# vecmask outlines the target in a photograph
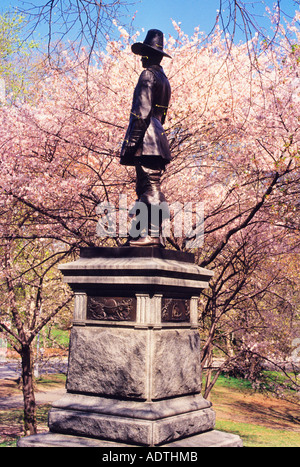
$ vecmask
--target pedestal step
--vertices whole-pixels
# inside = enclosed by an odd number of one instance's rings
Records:
[[[49,428],[52,432],[107,440],[119,442],[149,446],[161,445],[182,438],[195,435],[213,429],[215,424],[215,414],[210,403],[203,398],[201,394],[154,402],[145,402],[125,401],[93,396],[73,394],[67,394],[63,399],[55,403],[49,414]]]
[[[119,448],[123,447],[134,448],[143,447],[140,446],[95,439],[83,437],[60,434],[48,432],[21,438],[18,443],[18,447],[82,447]],[[212,430],[210,431],[162,445],[157,447],[158,450],[171,447],[179,448],[190,447],[196,448],[203,447],[242,447],[242,442],[239,436],[216,430]]]

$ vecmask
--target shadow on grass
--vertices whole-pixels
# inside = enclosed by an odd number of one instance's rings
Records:
[[[23,417],[23,409],[12,409],[0,411],[0,447],[15,447],[18,439],[20,437],[24,434]],[[47,427],[48,413],[51,407],[52,406],[48,404],[46,405],[37,406],[37,423],[39,432],[43,431],[47,431]]]

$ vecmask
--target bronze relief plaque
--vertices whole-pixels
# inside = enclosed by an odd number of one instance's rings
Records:
[[[189,322],[190,318],[189,301],[190,300],[180,299],[162,298],[162,322]]]
[[[87,319],[96,320],[126,321],[134,321],[136,318],[136,298],[120,297],[115,298],[109,297],[97,297],[89,296],[87,306]]]

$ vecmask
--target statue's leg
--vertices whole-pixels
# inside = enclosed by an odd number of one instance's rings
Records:
[[[147,208],[147,234],[143,236],[142,231],[141,231],[139,236],[129,240],[130,246],[164,246],[164,242],[161,241],[161,227],[163,218],[165,214],[167,204],[165,198],[160,189],[160,180],[163,170],[159,165],[156,157],[155,156],[151,159],[147,158],[146,162],[142,159],[136,165],[136,172],[137,176],[136,181],[136,190],[139,203],[143,203],[143,207]],[[133,224],[135,228],[137,226]]]

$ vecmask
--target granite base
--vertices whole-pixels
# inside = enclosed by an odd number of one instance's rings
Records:
[[[21,438],[18,443],[18,447],[92,447],[113,449],[116,448],[144,448],[141,446],[96,439],[48,432]],[[176,448],[179,450],[183,448],[222,447],[243,447],[242,442],[239,436],[232,434],[215,430],[210,431],[172,442],[154,448],[159,451],[165,448]]]

